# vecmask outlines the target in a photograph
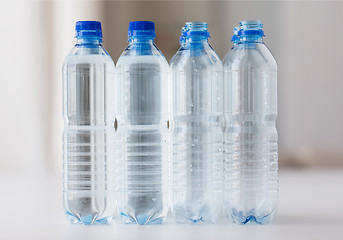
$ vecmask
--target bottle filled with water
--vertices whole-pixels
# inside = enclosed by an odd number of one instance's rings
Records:
[[[122,222],[127,223],[150,224],[159,224],[165,220],[168,209],[168,169],[169,149],[168,130],[169,126],[168,115],[168,89],[169,67],[167,61],[154,43],[155,33],[155,26],[153,22],[143,21],[130,22],[128,34],[129,45],[119,58],[116,71],[117,78],[116,82],[115,129],[117,134],[121,136],[123,155],[119,162],[117,170],[118,198],[118,205]]]
[[[224,162],[225,188],[224,205],[229,216],[235,222],[241,224],[253,223],[264,224],[271,221],[276,211],[278,203],[278,148],[277,144],[278,138],[275,122],[277,117],[277,64],[271,53],[263,42],[262,21],[242,21],[238,32],[239,42],[232,50],[224,60],[225,106],[226,129],[225,134],[225,158]]]
[[[114,131],[113,127],[114,110],[112,106],[114,93],[114,75],[115,67],[111,58],[101,44],[102,40],[101,22],[93,21],[78,21],[76,25],[76,45],[65,59],[63,67],[63,109],[64,123],[63,146],[64,174],[64,207],[67,215],[72,223],[92,224],[97,223],[110,223],[115,207],[115,194],[113,172],[113,152]]]
[[[223,69],[221,61],[208,42],[209,35],[206,22],[187,22],[182,34],[181,47],[171,61],[170,66],[172,87],[173,105],[172,110],[173,114],[172,127],[173,146],[172,173],[172,212],[177,223],[196,223],[201,222],[214,223],[222,207],[223,162],[223,132],[224,128],[223,107]]]

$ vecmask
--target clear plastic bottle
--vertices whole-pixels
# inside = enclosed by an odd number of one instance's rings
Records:
[[[224,205],[233,221],[240,224],[253,223],[264,224],[271,221],[277,209],[278,201],[278,148],[277,143],[278,137],[275,123],[277,116],[277,63],[270,52],[263,42],[262,38],[264,34],[261,21],[243,21],[239,24],[241,28],[238,34],[240,40],[238,44],[224,60],[225,106],[226,127],[225,138],[225,159],[224,164],[225,174],[225,186]]]
[[[208,42],[209,35],[206,22],[186,22],[186,42],[175,55],[170,64],[172,86],[173,92],[173,119],[172,123],[173,149],[172,180],[172,212],[177,223],[196,223],[201,222],[214,223],[222,207],[223,157],[223,82],[223,69],[221,61]]]
[[[76,44],[65,60],[63,66],[63,109],[64,123],[63,146],[64,174],[64,207],[67,215],[72,223],[79,223],[88,224],[101,223],[105,224],[111,221],[115,208],[115,196],[113,172],[113,153],[114,131],[112,123],[114,118],[113,100],[114,92],[114,75],[115,67],[111,58],[101,44],[102,40],[101,22],[93,21],[78,21],[76,25]]]
[[[168,117],[168,89],[169,67],[167,61],[154,43],[155,33],[155,27],[153,22],[143,21],[130,22],[128,35],[129,45],[122,54],[117,63],[117,71],[116,91],[117,103],[115,113],[115,129],[120,136],[123,144],[123,156],[118,166],[118,205],[122,222],[127,223],[150,224],[159,224],[165,220],[168,209],[168,169],[169,149],[168,130],[169,126]]]

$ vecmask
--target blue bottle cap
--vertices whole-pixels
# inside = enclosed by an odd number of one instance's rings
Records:
[[[155,26],[154,22],[148,21],[132,21],[134,22],[130,22],[128,32],[128,37],[141,36],[145,36],[149,37],[149,36],[153,37],[157,36],[155,34]]]
[[[76,37],[97,37],[101,38],[103,37],[102,34],[101,22],[97,21],[79,21],[77,22],[76,23],[75,29],[76,33]]]

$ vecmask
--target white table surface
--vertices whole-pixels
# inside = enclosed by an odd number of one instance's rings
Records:
[[[93,226],[71,225],[66,220],[62,206],[62,186],[60,178],[23,176],[0,176],[0,187],[1,191],[0,206],[0,240],[21,239],[33,240],[78,239],[86,240],[90,239],[113,240],[136,239],[148,240],[153,239],[163,240],[222,239],[261,239],[266,240],[270,239],[277,240],[285,239],[290,240],[305,239],[343,239],[343,169],[336,170],[292,170],[280,171],[280,198],[278,211],[273,223],[265,226],[255,225],[242,226],[229,223],[224,217],[217,225],[177,225],[172,223],[156,226],[147,226],[127,225],[115,223],[104,226]]]

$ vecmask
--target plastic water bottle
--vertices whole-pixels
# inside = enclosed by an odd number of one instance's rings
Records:
[[[114,75],[115,67],[111,58],[101,44],[102,40],[101,22],[93,21],[78,21],[76,25],[76,45],[65,59],[63,67],[63,109],[64,123],[63,146],[64,174],[64,207],[67,215],[72,223],[79,223],[88,224],[101,223],[105,224],[111,221],[115,208],[115,196],[113,172],[113,149],[114,131],[112,124],[114,117],[113,101],[114,89]]]
[[[207,30],[207,23],[203,22],[186,22],[185,44],[175,55],[170,63],[171,77],[173,93],[173,119],[172,129],[173,135],[172,194],[172,212],[177,223],[196,223],[201,222],[214,223],[222,207],[223,158],[223,125],[224,121],[223,114],[223,69],[221,61],[208,42],[209,34]]]
[[[154,43],[155,33],[155,27],[153,22],[143,21],[130,22],[128,34],[129,44],[118,60],[117,67],[116,95],[117,99],[115,124],[117,133],[121,136],[124,154],[118,165],[118,205],[122,223],[155,224],[162,223],[166,217],[168,209],[168,169],[169,149],[168,130],[169,126],[168,117],[168,89],[169,67],[167,61]]]
[[[238,33],[239,43],[232,51],[224,61],[225,103],[226,130],[225,135],[225,189],[224,204],[229,216],[235,222],[241,224],[253,223],[264,224],[271,221],[276,211],[278,203],[278,148],[277,144],[278,138],[275,123],[277,116],[277,63],[263,41],[262,21],[243,21],[239,24],[241,28]]]

